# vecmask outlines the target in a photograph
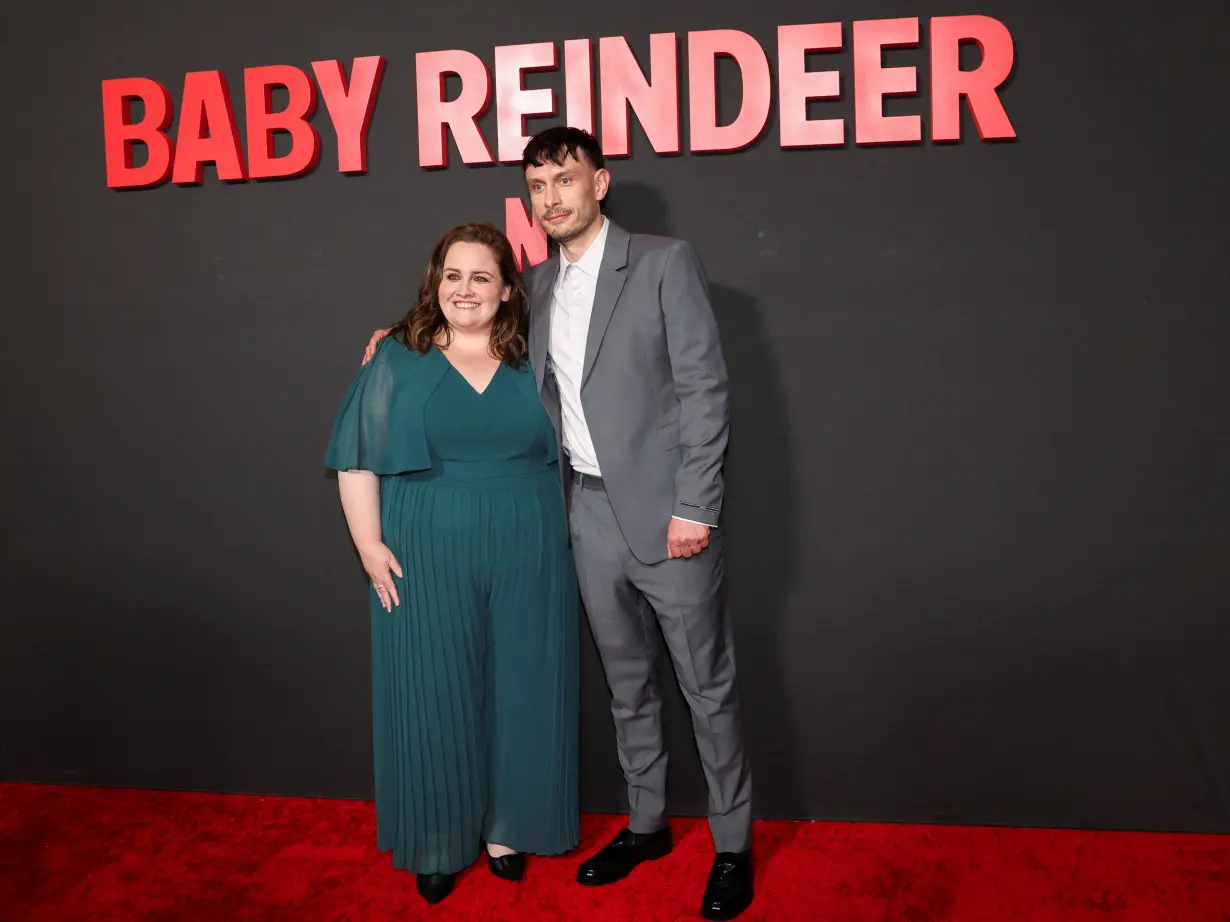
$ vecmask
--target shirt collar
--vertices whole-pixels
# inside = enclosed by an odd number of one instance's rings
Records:
[[[604,216],[600,215],[602,222],[602,228],[580,259],[575,263],[571,263],[561,249],[560,254],[561,265],[565,268],[569,265],[573,265],[590,277],[597,277],[601,266],[610,223]]]

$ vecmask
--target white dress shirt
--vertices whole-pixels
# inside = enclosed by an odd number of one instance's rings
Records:
[[[553,291],[548,352],[559,390],[564,447],[572,469],[577,472],[601,478],[601,471],[581,400],[581,388],[586,347],[598,279],[610,223],[602,216],[603,225],[597,236],[577,262],[570,262],[561,247],[559,253],[560,267]]]
[[[601,478],[601,472],[581,401],[581,387],[586,347],[595,294],[609,227],[606,217],[601,217],[603,227],[577,263],[570,262],[561,247],[559,254],[560,267],[553,293],[553,308],[550,320],[549,354],[560,394],[563,442],[571,466],[575,471]]]

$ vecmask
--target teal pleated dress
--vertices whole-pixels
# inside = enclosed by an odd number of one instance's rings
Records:
[[[326,468],[370,470],[380,476],[383,539],[401,565],[405,577],[394,579],[401,604],[387,613],[370,587],[375,790],[378,848],[392,853],[394,866],[421,874],[458,872],[479,857],[481,839],[531,854],[552,855],[568,851],[579,842],[578,765],[578,666],[579,594],[568,542],[554,430],[539,399],[530,368],[502,364],[485,390],[479,394],[437,349],[421,356],[390,336],[357,375],[339,408],[326,456]]]

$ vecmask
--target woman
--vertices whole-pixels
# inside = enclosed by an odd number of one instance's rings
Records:
[[[326,467],[337,471],[346,523],[371,583],[375,780],[378,848],[393,853],[394,866],[414,872],[419,893],[435,904],[451,893],[456,873],[473,862],[485,841],[490,869],[504,879],[521,880],[526,854],[559,855],[579,843],[577,764],[579,595],[568,543],[554,429],[540,401],[526,356],[526,292],[507,238],[491,224],[466,224],[444,234],[433,251],[416,303],[361,369],[341,403],[327,452]]]

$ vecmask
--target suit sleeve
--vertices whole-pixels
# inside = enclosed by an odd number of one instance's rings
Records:
[[[676,498],[672,516],[716,527],[719,521],[724,491],[723,467],[728,440],[729,418],[727,372],[721,348],[718,329],[710,301],[708,281],[694,247],[683,241],[677,241],[668,255],[661,287],[661,301],[674,385],[680,404],[680,446],[683,458],[676,476]]]

